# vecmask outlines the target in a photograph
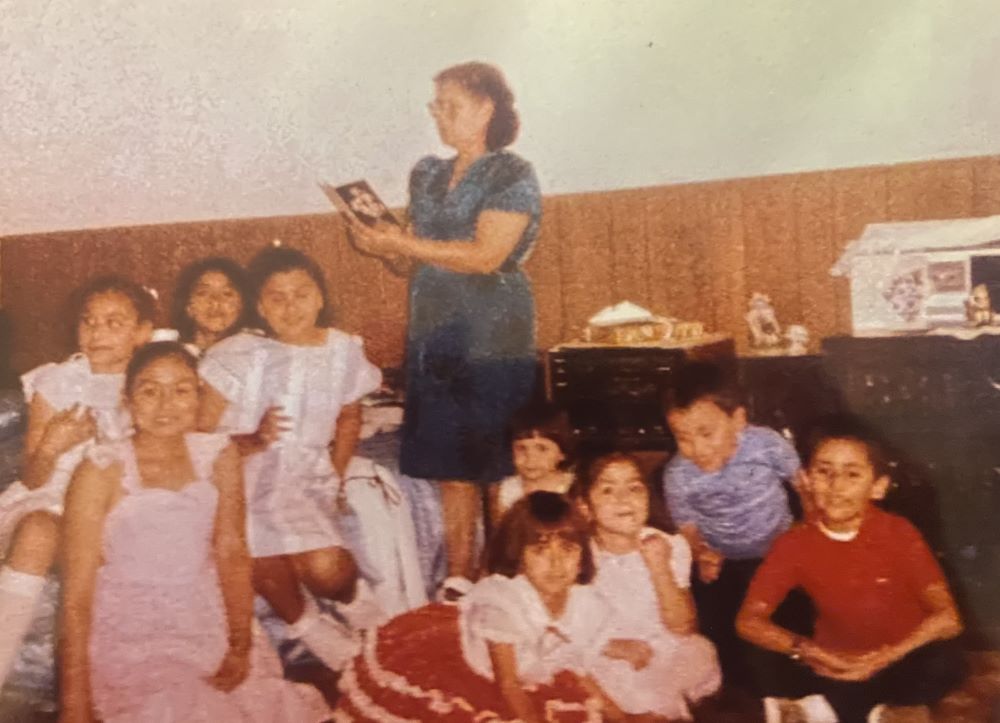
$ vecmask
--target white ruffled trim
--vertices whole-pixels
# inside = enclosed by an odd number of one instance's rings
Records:
[[[370,635],[365,638],[362,654],[370,676],[378,686],[415,699],[427,701],[428,708],[436,713],[447,714],[459,710],[472,714],[476,709],[467,700],[459,696],[448,696],[439,689],[426,690],[412,684],[401,675],[385,669],[378,663],[376,653],[377,635]],[[384,721],[388,723],[422,723],[418,720],[402,718],[391,713],[380,706],[363,691],[358,684],[355,658],[344,672],[340,681],[339,688],[356,708],[373,720]],[[551,699],[545,703],[545,719],[554,723],[556,715],[562,712],[583,712],[587,714],[587,723],[600,723],[600,702],[592,697],[583,703],[577,703]],[[519,719],[506,719],[494,711],[487,710],[476,714],[473,720],[484,723],[519,723]],[[349,716],[341,719],[351,721]]]

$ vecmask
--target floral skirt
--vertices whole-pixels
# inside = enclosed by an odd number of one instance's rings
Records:
[[[340,686],[342,695],[334,714],[334,721],[410,722],[437,721],[443,723],[483,723],[515,720],[495,683],[472,670],[465,661],[460,645],[457,607],[434,604],[407,613],[392,620],[367,641],[361,654],[356,657],[342,675]],[[556,723],[600,722],[598,702],[589,696],[575,675],[562,671],[550,683],[527,689],[544,721]]]

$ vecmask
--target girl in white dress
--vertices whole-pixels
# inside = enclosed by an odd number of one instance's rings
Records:
[[[626,720],[612,701],[613,692],[594,682],[592,673],[605,656],[620,654],[624,641],[610,641],[607,636],[614,610],[588,582],[593,572],[586,523],[568,498],[552,492],[535,492],[518,501],[504,518],[491,544],[488,564],[491,575],[478,581],[457,604],[432,604],[394,618],[365,641],[363,653],[355,658],[340,679],[342,695],[334,714],[334,721],[444,721],[448,723],[481,723],[517,720],[526,723]]]
[[[64,362],[45,364],[23,375],[22,381],[29,410],[21,479],[0,494],[0,553],[6,553],[0,577],[0,685],[6,679],[22,641],[29,628],[49,570],[58,551],[64,495],[73,472],[94,439],[111,440],[124,437],[131,429],[128,414],[121,406],[124,371],[135,349],[148,339],[152,331],[155,304],[152,295],[137,284],[122,278],[109,276],[94,279],[77,292],[77,340],[79,351]]]
[[[379,387],[382,373],[366,359],[360,338],[328,327],[329,315],[323,274],[311,258],[291,248],[269,247],[258,254],[248,267],[257,311],[267,336],[240,332],[209,348],[198,370],[204,382],[200,428],[245,435],[255,433],[266,410],[278,408],[288,420],[277,442],[263,442],[245,458],[249,547],[254,560],[254,587],[289,626],[291,635],[303,641],[329,668],[340,669],[358,648],[349,630],[330,616],[319,614],[313,595],[352,605],[343,612],[354,627],[366,627],[381,621],[375,608],[355,598],[357,567],[336,524],[340,485],[355,449],[361,425],[360,398]]]
[[[594,585],[615,608],[611,637],[630,640],[631,653],[626,660],[601,657],[593,675],[611,694],[625,713],[672,720],[690,719],[689,705],[717,691],[722,681],[714,646],[697,632],[697,619],[689,585],[691,550],[682,535],[670,535],[646,526],[649,514],[649,490],[636,458],[616,452],[594,460],[580,477],[580,491],[594,523],[592,546],[596,571]]]
[[[516,474],[506,478],[497,486],[496,500],[491,506],[493,526],[497,525],[505,512],[520,498],[535,491],[548,491],[563,494],[569,492],[573,479],[568,469],[571,465],[572,453],[570,448],[571,436],[567,415],[564,411],[550,404],[538,404],[521,409],[513,417],[511,423],[511,451]]]

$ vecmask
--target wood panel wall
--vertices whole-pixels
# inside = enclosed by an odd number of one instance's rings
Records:
[[[665,315],[705,322],[709,329],[732,333],[743,346],[745,302],[754,290],[770,294],[783,324],[804,323],[816,339],[851,329],[847,282],[827,274],[843,247],[871,222],[1000,215],[1000,155],[606,192],[546,197],[540,242],[527,265],[536,293],[539,346],[544,348],[577,335],[588,317],[603,306],[626,298]],[[14,341],[13,364],[20,372],[46,360],[61,358],[69,349],[65,305],[69,291],[93,274],[119,272],[160,290],[163,308],[168,310],[174,278],[183,265],[204,255],[225,254],[245,263],[258,248],[276,238],[313,254],[328,273],[338,326],[364,335],[370,357],[382,366],[396,366],[401,361],[406,313],[406,284],[373,260],[357,255],[346,242],[342,221],[334,214],[105,229],[6,237],[1,242],[2,306],[11,317]]]

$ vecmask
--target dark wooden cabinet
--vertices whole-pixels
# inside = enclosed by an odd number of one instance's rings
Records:
[[[945,335],[877,338],[836,337],[824,341],[824,367],[842,394],[844,404],[879,430],[890,444],[894,467],[894,486],[886,500],[886,506],[909,517],[927,536],[953,581],[970,631],[979,644],[1000,647],[1000,429],[1000,337],[984,336],[966,342]]]
[[[672,440],[666,427],[659,399],[661,391],[670,381],[673,372],[687,359],[712,359],[727,365],[735,365],[733,341],[727,337],[716,336],[703,343],[680,346],[644,346],[628,347],[574,344],[554,347],[545,354],[547,394],[549,398],[567,410],[574,435],[583,450],[619,449],[638,450],[668,450],[672,448]]]

